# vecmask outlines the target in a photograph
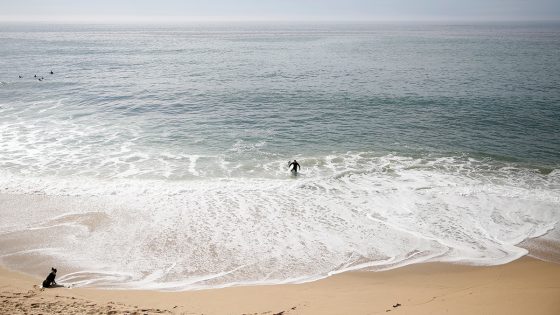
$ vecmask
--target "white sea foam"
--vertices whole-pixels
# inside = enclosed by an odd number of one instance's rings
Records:
[[[371,153],[349,153],[322,157],[302,157],[298,159],[304,166],[299,177],[287,175],[285,160],[269,160],[253,167],[254,173],[273,173],[269,177],[245,176],[228,176],[181,180],[153,180],[128,178],[124,175],[107,179],[75,176],[30,177],[4,172],[0,178],[3,214],[0,224],[0,253],[4,264],[29,272],[51,265],[63,266],[68,272],[63,279],[67,284],[113,288],[147,288],[176,290],[247,284],[299,282],[313,280],[343,271],[359,269],[380,270],[425,261],[445,261],[489,265],[505,263],[526,254],[526,250],[516,246],[521,241],[544,234],[560,220],[560,183],[557,170],[545,175],[537,171],[464,157],[416,158],[391,155],[377,156]],[[192,175],[203,174],[200,164],[215,163],[231,174],[250,166],[239,164],[227,164],[218,158],[186,157],[185,166]],[[134,163],[144,157],[129,155]]]

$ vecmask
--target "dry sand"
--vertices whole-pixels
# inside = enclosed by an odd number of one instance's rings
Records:
[[[383,272],[349,272],[311,283],[296,285],[284,285],[240,287],[199,291],[179,292],[79,289],[39,289],[42,280],[0,268],[0,314],[230,314],[394,314],[560,314],[560,264],[549,263],[529,258],[524,258],[505,265],[492,267],[474,267],[437,263],[420,264]],[[63,274],[64,270],[59,270],[59,275]]]

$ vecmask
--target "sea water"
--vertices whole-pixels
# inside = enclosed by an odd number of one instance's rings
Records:
[[[560,24],[445,24],[248,23],[203,23],[179,25],[96,25],[0,24],[0,261],[4,266],[42,276],[54,265],[61,271],[60,283],[108,288],[198,289],[245,284],[270,284],[308,281],[349,270],[382,270],[419,262],[438,261],[483,265],[507,263],[528,253],[518,243],[547,234],[557,243],[560,214]],[[288,162],[297,159],[302,169],[296,176],[288,171]]]

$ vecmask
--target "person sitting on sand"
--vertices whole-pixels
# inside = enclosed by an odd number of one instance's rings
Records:
[[[55,281],[56,274],[57,270],[56,268],[51,268],[51,272],[43,282],[42,286],[45,288],[48,288],[56,286],[57,284]]]
[[[288,167],[292,166],[293,164],[293,169],[291,170],[295,173],[297,173],[298,169],[298,166],[300,170],[301,168],[301,167],[298,162],[294,159],[294,161],[289,163]]]

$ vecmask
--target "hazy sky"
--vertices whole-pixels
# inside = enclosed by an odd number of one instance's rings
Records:
[[[105,19],[109,20],[121,18],[143,20],[151,18],[176,20],[187,19],[243,19],[258,20],[277,19],[300,20],[451,20],[480,19],[484,20],[535,19],[560,19],[560,0],[198,0],[158,0],[0,0],[0,20],[30,20],[39,19],[46,20],[69,19]]]

